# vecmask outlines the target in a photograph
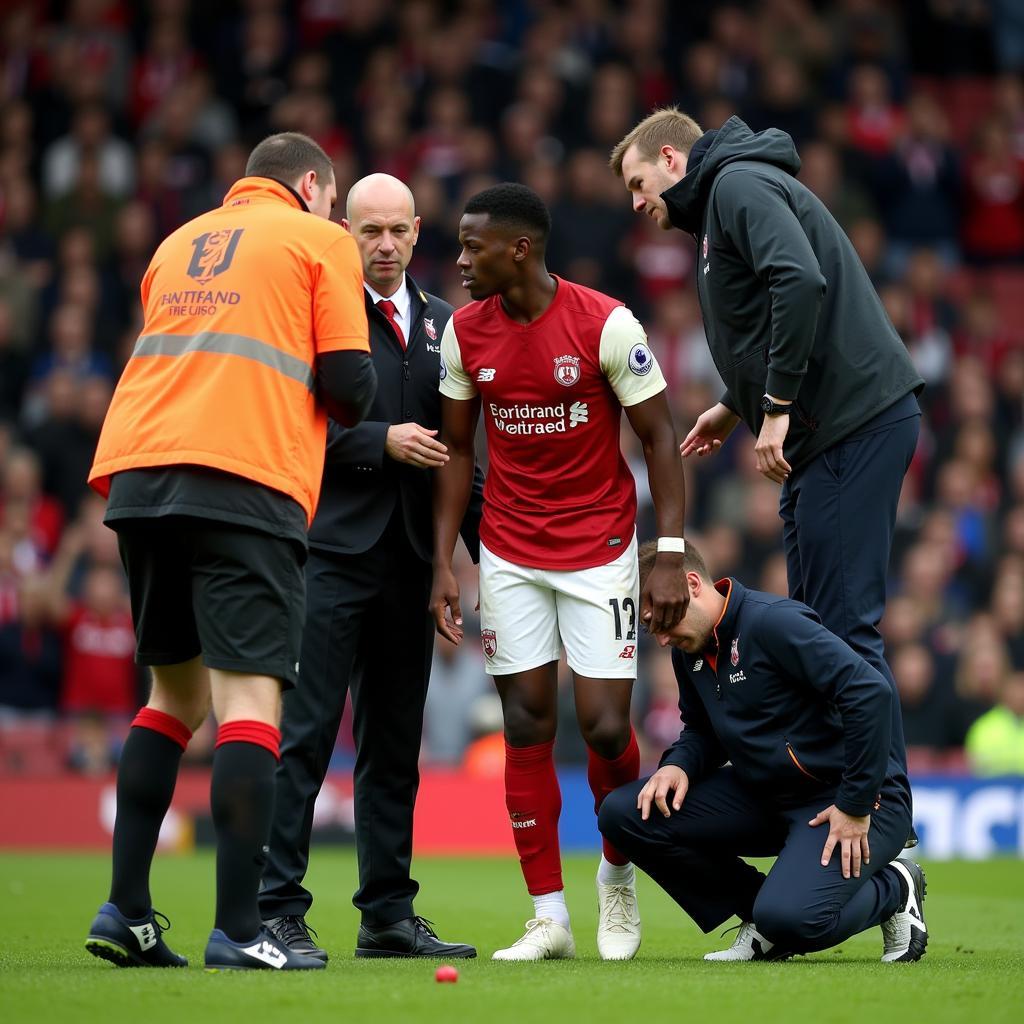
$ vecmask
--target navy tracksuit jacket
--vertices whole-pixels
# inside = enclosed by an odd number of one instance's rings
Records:
[[[691,783],[730,760],[740,782],[778,805],[803,803],[825,789],[838,787],[835,804],[848,815],[861,816],[873,811],[885,778],[903,774],[889,758],[892,691],[884,678],[844,642],[822,627],[816,613],[799,602],[748,589],[730,579],[726,608],[715,632],[718,652],[689,655],[677,649],[671,653],[680,691],[680,708],[685,729],[659,763],[677,765],[686,771]]]
[[[727,605],[715,629],[713,649],[694,655],[673,651],[684,729],[660,762],[682,768],[690,781],[681,810],[666,817],[654,808],[645,823],[637,809],[637,797],[646,779],[624,786],[606,798],[599,812],[599,829],[620,851],[655,879],[706,932],[734,915],[754,923],[763,936],[792,952],[808,952],[832,946],[894,914],[901,900],[899,875],[885,866],[902,850],[911,826],[911,798],[897,750],[891,743],[893,691],[884,677],[821,623],[814,611],[799,602],[748,589],[735,580],[727,580]],[[868,834],[872,857],[858,878],[843,879],[838,847],[826,868],[820,864],[829,826],[810,827],[809,821],[832,804],[851,816],[872,815]],[[778,859],[767,876],[740,858],[775,855]]]

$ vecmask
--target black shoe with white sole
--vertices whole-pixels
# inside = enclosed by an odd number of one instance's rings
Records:
[[[302,915],[285,915],[264,920],[264,925],[274,936],[295,952],[328,962],[328,952],[315,943],[316,933],[306,922]]]
[[[170,928],[168,918],[152,909],[144,918],[134,919],[126,918],[113,903],[102,904],[92,923],[84,947],[93,955],[122,967],[185,967],[189,964],[186,958],[175,953],[163,942],[162,933]]]
[[[324,961],[317,958],[292,951],[263,926],[255,938],[247,942],[233,942],[221,929],[214,929],[211,933],[205,952],[205,966],[208,971],[231,970],[301,970],[324,969],[326,965]]]
[[[903,901],[896,913],[881,923],[884,942],[883,962],[916,962],[925,955],[928,939],[928,933],[923,913],[923,906],[927,887],[924,872],[918,864],[906,857],[901,856],[888,865],[899,874],[904,895]]]

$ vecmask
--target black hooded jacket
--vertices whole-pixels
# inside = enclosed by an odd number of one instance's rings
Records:
[[[697,285],[710,351],[728,390],[722,400],[757,434],[764,418],[759,404],[764,393],[794,403],[783,454],[794,470],[851,433],[909,393],[920,391],[924,384],[887,315],[849,239],[820,200],[794,177],[801,165],[791,138],[775,128],[754,134],[742,120],[733,116],[713,136],[691,171],[662,195],[672,224],[695,235],[698,244]]]

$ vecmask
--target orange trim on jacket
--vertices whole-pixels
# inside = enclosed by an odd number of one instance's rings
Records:
[[[705,657],[713,671],[717,673],[717,660],[720,647],[717,631],[727,613],[732,592],[732,579],[727,577],[717,581],[714,585],[717,591],[724,583],[726,587],[724,594],[725,602],[712,631],[715,646],[713,651],[704,652]]]

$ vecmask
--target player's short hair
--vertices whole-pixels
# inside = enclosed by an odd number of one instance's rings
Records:
[[[705,582],[713,583],[703,558],[699,551],[691,542],[687,540],[682,567],[684,573],[696,572]],[[654,565],[657,555],[657,540],[650,540],[641,545],[638,555],[640,588],[642,589]]]
[[[491,223],[505,227],[528,237],[536,244],[543,246],[550,234],[551,222],[549,211],[540,196],[527,186],[517,183],[505,182],[483,190],[470,197],[464,208],[464,214],[485,214],[489,216]]]
[[[688,155],[694,143],[705,133],[697,122],[673,105],[656,110],[633,128],[613,149],[610,155],[609,165],[617,177],[621,177],[623,157],[627,149],[636,144],[639,155],[646,161],[655,160],[662,146],[668,145]]]
[[[331,160],[322,147],[311,138],[299,132],[282,132],[267,137],[253,149],[248,159],[245,172],[246,176],[265,177],[292,184],[310,170],[315,171],[319,182],[325,184],[334,179],[334,169]]]

